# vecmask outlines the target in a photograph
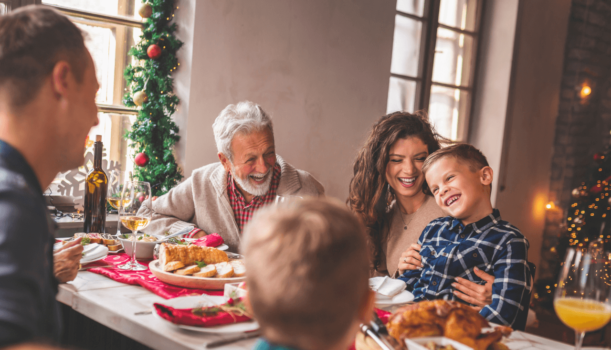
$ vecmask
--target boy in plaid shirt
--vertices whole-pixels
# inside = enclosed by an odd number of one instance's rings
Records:
[[[443,298],[449,300],[457,299],[452,290],[452,285],[458,276],[476,283],[486,284],[473,270],[477,268],[495,277],[492,289],[492,302],[481,309],[480,314],[490,321],[520,330],[525,328],[531,291],[531,272],[527,261],[528,241],[516,227],[501,219],[499,211],[491,207],[490,194],[493,172],[483,154],[473,146],[466,144],[459,144],[437,150],[427,158],[422,169],[429,187],[437,203],[449,216],[433,220],[424,230],[419,239],[422,268],[407,271],[399,278],[413,288],[415,300]]]

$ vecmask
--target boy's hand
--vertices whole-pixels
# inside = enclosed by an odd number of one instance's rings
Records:
[[[492,287],[495,277],[486,273],[475,267],[474,272],[477,276],[486,281],[486,285],[480,285],[459,277],[456,278],[456,282],[451,285],[458,290],[453,291],[454,295],[463,300],[473,305],[474,309],[480,311],[483,307],[492,303]]]
[[[417,244],[412,244],[401,256],[399,260],[398,269],[402,275],[406,270],[413,270],[418,269],[423,267],[423,266],[419,252],[422,246]]]

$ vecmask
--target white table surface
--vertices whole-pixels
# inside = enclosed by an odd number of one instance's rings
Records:
[[[80,313],[120,333],[154,349],[205,349],[206,343],[226,338],[232,336],[201,333],[183,330],[164,323],[151,314],[138,316],[133,315],[137,312],[152,310],[155,302],[162,303],[166,300],[139,286],[128,285],[114,281],[101,275],[81,270],[74,281],[60,285],[57,300],[71,307]],[[517,331],[503,342],[512,350],[572,350],[573,346],[526,333]],[[251,349],[256,340],[250,339],[224,346],[221,349],[245,350]]]
[[[157,302],[162,303],[166,300],[139,286],[129,285],[114,281],[101,275],[81,270],[74,281],[60,285],[57,300],[71,307],[78,312],[97,322],[102,324],[153,349],[205,349],[206,343],[226,338],[233,335],[220,335],[195,332],[183,330],[169,325],[150,314],[137,316],[134,313],[153,309],[153,303]],[[221,349],[243,350],[252,348],[257,339],[250,339],[224,346]]]

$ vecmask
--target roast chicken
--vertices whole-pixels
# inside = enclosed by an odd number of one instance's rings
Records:
[[[387,327],[390,334],[401,343],[404,343],[404,338],[410,338],[434,336],[444,336],[471,347],[475,350],[487,350],[490,345],[499,341],[504,336],[511,334],[512,329],[508,327],[497,327],[494,331],[482,334],[482,329],[490,327],[487,320],[471,307],[456,301],[436,300],[432,301],[424,301],[406,306],[396,311],[390,318]]]
[[[186,266],[194,265],[196,261],[203,262],[207,264],[215,264],[229,261],[227,254],[224,252],[215,248],[207,247],[202,247],[194,245],[175,245],[164,243],[162,243],[159,250],[159,255],[160,263],[162,268],[166,266],[166,264],[173,262],[182,262]]]

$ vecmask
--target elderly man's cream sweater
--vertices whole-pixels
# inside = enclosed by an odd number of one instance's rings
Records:
[[[152,213],[152,223],[143,231],[149,234],[162,234],[166,232],[174,233],[188,226],[197,227],[208,233],[219,233],[231,251],[237,252],[241,238],[229,200],[227,192],[227,174],[220,162],[204,166],[194,171],[192,176],[155,201],[145,201],[140,211]],[[324,196],[324,187],[311,175],[307,172],[296,169],[277,155],[277,162],[281,168],[281,176],[277,192],[278,196]]]

